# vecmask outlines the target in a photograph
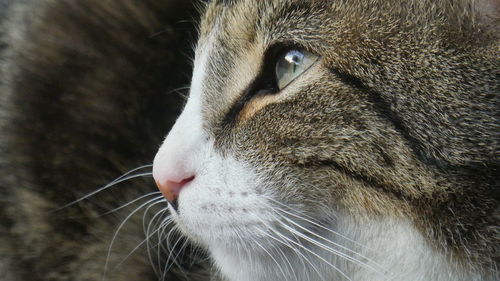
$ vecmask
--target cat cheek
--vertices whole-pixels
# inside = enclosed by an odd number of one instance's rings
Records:
[[[261,97],[253,99],[246,105],[240,113],[238,117],[238,123],[243,123],[247,121],[253,117],[253,116],[267,105],[275,102],[279,100],[279,97],[275,95],[266,95]]]

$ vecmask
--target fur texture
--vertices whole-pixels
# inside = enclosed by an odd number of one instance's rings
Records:
[[[175,220],[184,233],[208,249],[222,274],[230,280],[429,280],[499,280],[498,265],[500,249],[498,174],[499,135],[498,104],[500,64],[499,58],[498,11],[484,8],[495,6],[495,2],[449,1],[242,1],[214,1],[208,6],[201,24],[201,34],[195,60],[195,77],[186,108],[155,158],[155,178],[163,180],[162,175],[172,170],[196,177],[180,192]],[[319,61],[282,91],[265,87],[274,74],[273,50],[280,45],[285,49],[304,49],[319,56]],[[367,247],[358,250],[345,237]]]

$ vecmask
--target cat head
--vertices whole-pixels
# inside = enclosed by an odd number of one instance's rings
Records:
[[[212,1],[206,6],[201,25],[190,94],[185,108],[154,159],[154,175],[160,189],[171,202],[171,209],[177,225],[186,235],[207,248],[223,271],[238,267],[234,256],[260,257],[269,261],[270,252],[290,251],[331,261],[331,251],[314,247],[322,237],[334,243],[368,243],[365,231],[392,238],[397,229],[412,229],[429,249],[437,249],[489,267],[498,247],[498,228],[493,227],[498,218],[498,196],[495,192],[494,174],[498,169],[498,118],[499,68],[498,37],[492,26],[497,26],[496,14],[465,1],[263,1],[242,0],[238,1]]]

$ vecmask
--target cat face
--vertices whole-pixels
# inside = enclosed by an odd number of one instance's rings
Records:
[[[153,176],[170,202],[176,223],[183,233],[209,250],[222,272],[236,280],[302,280],[308,276],[352,278],[348,273],[367,268],[385,278],[401,275],[386,272],[386,268],[368,257],[375,257],[356,245],[373,243],[382,248],[381,255],[421,250],[429,263],[443,271],[453,271],[445,256],[435,251],[433,247],[452,237],[452,230],[445,234],[437,224],[449,222],[439,219],[436,213],[451,206],[447,200],[457,192],[456,179],[446,168],[490,162],[496,148],[493,144],[494,107],[486,102],[491,91],[477,92],[488,84],[498,88],[494,74],[495,64],[476,64],[496,55],[486,42],[476,42],[478,34],[467,20],[473,17],[473,10],[455,23],[454,9],[440,2],[432,8],[416,3],[355,3],[323,1],[216,1],[207,6],[201,25],[190,94],[185,109],[156,155]],[[398,262],[412,264],[412,258],[401,258]],[[470,110],[473,104],[481,106],[479,111]],[[395,249],[390,241],[402,241]]]

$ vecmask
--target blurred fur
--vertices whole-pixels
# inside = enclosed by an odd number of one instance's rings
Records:
[[[189,82],[191,45],[194,39],[194,22],[197,14],[191,1],[76,1],[64,0],[8,1],[2,0],[0,8],[2,19],[0,30],[0,172],[0,223],[0,273],[0,280],[101,280],[111,239],[118,225],[129,212],[141,204],[136,204],[123,211],[104,216],[100,215],[155,189],[152,180],[134,180],[114,187],[76,206],[55,210],[103,185],[132,168],[149,163],[162,136],[172,123],[182,104],[182,98],[177,89],[184,87]],[[143,246],[121,266],[113,270],[145,237],[142,228],[142,219],[140,214],[132,218],[117,237],[113,248],[106,280],[157,280]],[[175,269],[167,280],[184,280],[184,275]],[[194,277],[198,270],[195,265],[190,268]]]

